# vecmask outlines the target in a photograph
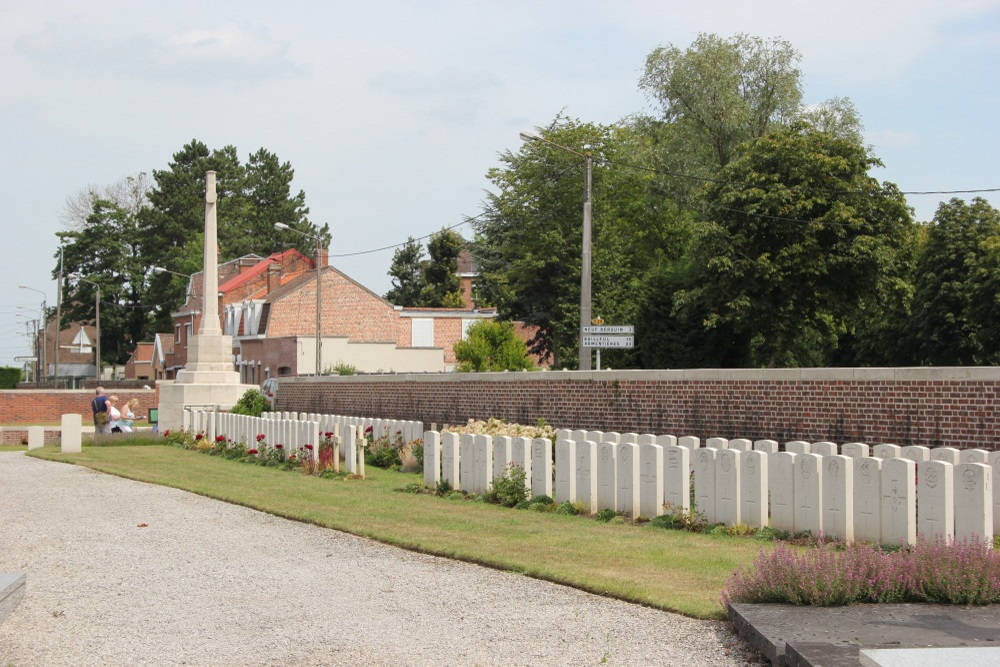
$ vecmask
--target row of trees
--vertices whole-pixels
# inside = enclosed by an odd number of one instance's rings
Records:
[[[180,274],[191,274],[203,269],[205,171],[217,171],[219,255],[224,261],[252,253],[266,257],[278,248],[296,246],[311,256],[312,244],[305,236],[274,230],[274,222],[283,222],[298,230],[330,239],[328,226],[318,227],[309,221],[304,192],[292,193],[293,168],[263,147],[242,163],[234,146],[212,150],[195,139],[176,153],[166,169],[132,176],[113,186],[89,189],[66,201],[66,231],[58,233],[62,246],[61,268],[57,252],[53,277],[63,274],[65,301],[63,321],[94,321],[96,284],[101,288],[101,349],[104,362],[124,363],[139,341],[150,340],[155,332],[172,330],[171,312],[184,302],[187,279],[174,275],[153,273],[152,268],[158,265]],[[72,281],[74,273],[86,280]]]
[[[739,35],[730,39],[703,34],[686,50],[671,45],[651,52],[639,85],[659,107],[658,117],[633,116],[607,127],[558,116],[541,133],[551,143],[594,154],[593,312],[612,324],[636,324],[636,350],[605,352],[605,360],[616,367],[758,367],[834,365],[963,365],[1000,363],[1000,234],[997,211],[981,199],[943,203],[931,223],[916,223],[902,192],[870,175],[882,163],[862,144],[860,119],[849,100],[840,97],[815,106],[803,105],[798,55],[788,42]],[[499,308],[501,315],[539,327],[531,347],[559,367],[573,367],[578,341],[583,160],[546,142],[533,142],[501,155],[502,165],[487,173],[494,186],[475,225],[474,251],[481,266],[476,301]]]

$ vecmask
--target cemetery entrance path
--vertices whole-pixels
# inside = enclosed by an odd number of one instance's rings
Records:
[[[27,593],[0,627],[0,665],[424,665],[742,665],[743,645],[723,622],[695,620],[510,573],[407,551],[332,530],[299,523],[174,489],[128,480],[77,466],[43,461],[20,453],[0,453],[0,572],[27,572]]]

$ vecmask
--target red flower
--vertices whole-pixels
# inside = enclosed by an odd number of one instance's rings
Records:
[[[366,428],[364,432],[366,434],[374,431],[372,426],[370,426]]]
[[[226,436],[224,435],[220,435],[216,436],[215,441],[220,443],[226,441]]]
[[[289,462],[290,461],[294,461],[296,460],[296,456],[297,455],[293,454],[288,457]]]
[[[274,448],[279,450],[283,449],[283,445],[281,444],[277,444],[273,446],[275,447]]]
[[[312,451],[313,449],[313,445],[309,444],[305,444],[304,447],[305,450]]]
[[[265,438],[265,434],[258,434],[256,437],[256,441],[259,442],[263,441]]]
[[[332,438],[334,434],[333,432],[325,432],[324,435],[327,438]]]
[[[163,435],[166,437],[170,435],[170,430],[166,430]]]
[[[259,453],[257,449],[251,449],[247,451],[249,455],[256,455]]]
[[[200,433],[195,436],[195,441],[199,441],[203,439],[204,437],[204,435]]]

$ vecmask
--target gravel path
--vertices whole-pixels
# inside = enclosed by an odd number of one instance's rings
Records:
[[[745,646],[721,623],[695,620],[605,598],[521,576],[403,550],[327,529],[302,524],[173,489],[127,480],[76,466],[42,461],[17,453],[0,453],[0,572],[27,571],[27,595],[0,627],[0,667],[125,665],[742,665]]]

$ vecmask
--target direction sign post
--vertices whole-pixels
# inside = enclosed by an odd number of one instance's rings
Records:
[[[634,349],[634,325],[602,325],[583,326],[581,332],[581,345],[585,347],[594,348],[597,354],[597,370],[601,370],[600,359],[600,349]]]

